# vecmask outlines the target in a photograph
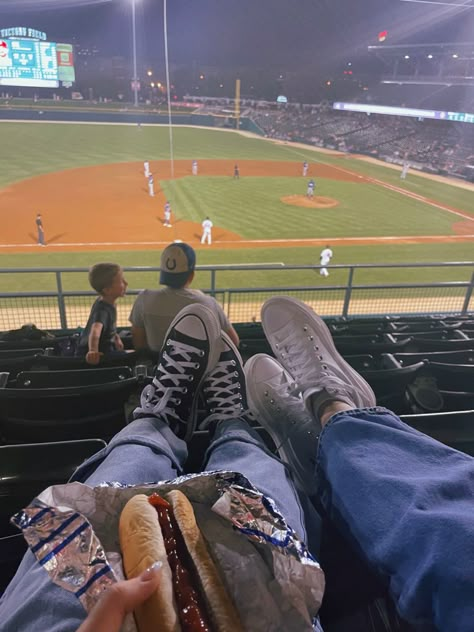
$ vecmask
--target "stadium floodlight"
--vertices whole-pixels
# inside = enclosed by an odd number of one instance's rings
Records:
[[[409,55],[405,55],[404,58],[405,59],[407,60],[411,58],[410,57]]]
[[[428,59],[433,59],[433,55],[431,54],[429,54],[428,57]]]
[[[455,59],[457,59],[459,57],[458,54],[454,54],[451,56]]]

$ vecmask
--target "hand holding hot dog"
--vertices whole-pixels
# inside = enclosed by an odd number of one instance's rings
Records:
[[[160,571],[162,565],[158,562],[147,569],[136,578],[116,583],[107,590],[81,626],[77,632],[119,632],[126,615],[149,598],[159,585],[160,581]]]

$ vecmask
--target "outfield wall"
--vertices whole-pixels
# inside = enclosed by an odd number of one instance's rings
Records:
[[[0,118],[4,121],[40,121],[49,122],[92,123],[136,124],[169,125],[168,115],[129,110],[123,111],[104,111],[94,110],[86,111],[67,109],[62,110],[50,108],[9,109],[1,107],[0,112]],[[209,114],[190,114],[172,113],[172,125],[180,125],[223,128],[223,119]],[[242,117],[240,121],[240,130],[249,131],[258,135],[263,135],[262,131],[250,118]]]

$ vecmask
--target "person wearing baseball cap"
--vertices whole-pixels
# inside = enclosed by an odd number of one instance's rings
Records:
[[[176,315],[186,306],[193,303],[204,304],[214,312],[220,323],[222,330],[226,332],[238,347],[239,337],[220,305],[214,298],[190,287],[193,280],[196,261],[196,253],[190,245],[182,242],[167,245],[161,254],[159,283],[165,287],[159,289],[142,291],[137,297],[130,313],[129,320],[132,326],[132,336],[135,349],[148,349],[156,352],[160,351],[164,338],[169,326]]]

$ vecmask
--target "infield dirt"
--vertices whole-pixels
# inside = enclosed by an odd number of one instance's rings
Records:
[[[35,218],[37,211],[42,212],[46,236],[46,245],[57,251],[114,250],[141,250],[154,249],[173,240],[179,231],[179,239],[200,247],[201,227],[199,223],[175,219],[176,231],[163,225],[163,208],[166,200],[164,192],[159,188],[159,181],[172,179],[169,161],[152,161],[151,169],[155,177],[155,197],[149,196],[142,163],[117,163],[62,171],[23,180],[0,190],[0,214],[3,220],[0,235],[0,252],[37,252]],[[453,223],[455,235],[443,236],[332,238],[330,243],[368,245],[386,243],[412,244],[474,241],[473,221]],[[216,225],[213,230],[213,246],[221,248],[251,248],[272,246],[324,245],[328,239],[299,239],[245,240],[239,235]],[[240,177],[301,177],[301,162],[257,161],[239,161]],[[363,184],[370,182],[369,178],[330,165],[318,164],[316,177]],[[199,176],[233,176],[234,160],[199,160]],[[337,205],[337,200],[316,197],[311,201],[303,196],[291,196],[282,200],[286,203],[323,208]],[[191,160],[174,162],[174,179],[191,176]]]

